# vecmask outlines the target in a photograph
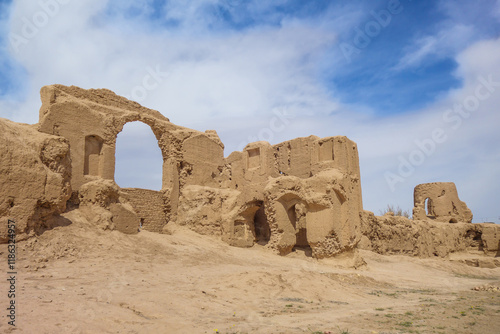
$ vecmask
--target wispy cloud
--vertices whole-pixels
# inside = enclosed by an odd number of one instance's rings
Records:
[[[473,26],[467,26],[460,24],[445,28],[435,35],[431,35],[418,38],[414,41],[414,44],[406,48],[404,56],[400,60],[397,65],[393,67],[393,70],[400,71],[405,69],[418,67],[425,63],[427,65],[441,59],[445,58],[454,57],[454,55],[474,40],[474,30]]]
[[[445,17],[441,22],[433,22],[436,26],[436,33],[422,36],[417,34],[411,44],[405,47],[403,56],[394,68],[396,70],[402,70],[408,68],[417,67],[423,64],[428,66],[437,60],[454,56],[476,41],[485,38],[498,37],[498,29],[494,27],[495,14],[498,10],[499,6],[498,0],[484,0],[479,3],[462,0],[449,1],[441,0],[436,3],[436,11]]]

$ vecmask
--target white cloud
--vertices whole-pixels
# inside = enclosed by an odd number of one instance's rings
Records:
[[[465,0],[457,0],[453,1],[441,0],[436,3],[437,10],[447,18],[436,26],[436,33],[431,35],[421,36],[415,36],[414,42],[406,48],[406,52],[394,68],[396,70],[400,70],[419,66],[423,63],[434,59],[438,60],[449,57],[451,58],[478,40],[487,38],[493,34],[496,36],[497,33],[491,31],[491,24],[495,18],[500,20],[500,1],[488,0],[481,3],[473,2]]]

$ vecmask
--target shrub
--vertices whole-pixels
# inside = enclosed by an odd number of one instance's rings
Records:
[[[382,210],[380,210],[381,215],[383,215],[387,213],[388,212],[393,212],[395,216],[400,216],[405,217],[411,219],[412,215],[410,210],[405,210],[403,211],[399,206],[399,205],[396,206],[388,204],[386,208]]]

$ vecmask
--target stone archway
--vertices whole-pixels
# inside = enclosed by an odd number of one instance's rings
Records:
[[[264,220],[260,213],[262,215],[263,201],[257,200],[253,200],[242,206],[242,207],[233,219],[232,224],[231,240],[230,243],[235,246],[244,247],[249,247],[253,246],[255,242],[259,240],[257,237],[264,238],[266,233],[261,225],[255,225],[257,220],[259,224],[267,221],[267,219]]]
[[[307,213],[307,203],[301,199],[298,195],[292,193],[288,193],[279,198],[275,206],[276,224],[279,228],[276,229],[282,231],[278,245],[279,250],[282,255],[287,254],[295,250],[299,250],[304,251],[306,255],[310,256],[312,252],[308,241],[307,232],[307,223],[306,219]]]

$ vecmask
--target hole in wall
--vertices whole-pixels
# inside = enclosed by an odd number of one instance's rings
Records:
[[[426,215],[429,218],[434,219],[435,217],[434,207],[433,202],[430,198],[426,198],[424,204]]]
[[[163,158],[156,138],[150,127],[142,122],[137,121],[125,124],[123,130],[118,134],[116,143],[115,178],[116,183],[121,187],[128,188],[138,188],[154,190],[161,190],[162,186]]]
[[[471,248],[479,251],[483,251],[484,247],[484,244],[482,238],[482,232],[480,231],[472,230],[468,230],[465,235],[466,239],[468,239],[470,243],[469,246]]]
[[[308,257],[312,257],[312,249],[309,245],[305,246],[299,246],[297,245],[293,247],[292,252],[304,253],[304,255]]]
[[[265,211],[265,207],[263,204],[257,211],[254,216],[254,223],[255,235],[256,243],[262,245],[266,245],[270,240],[271,232],[270,228]]]
[[[296,214],[295,205],[292,205],[287,211],[288,216],[290,221],[295,229],[296,229],[296,221],[297,219]]]
[[[295,230],[296,241],[294,246],[292,249],[293,252],[302,252],[308,257],[312,256],[312,250],[308,242],[307,237],[307,231],[305,219],[305,215],[301,214],[304,210],[300,203],[291,206],[287,211],[288,217],[291,223]]]

